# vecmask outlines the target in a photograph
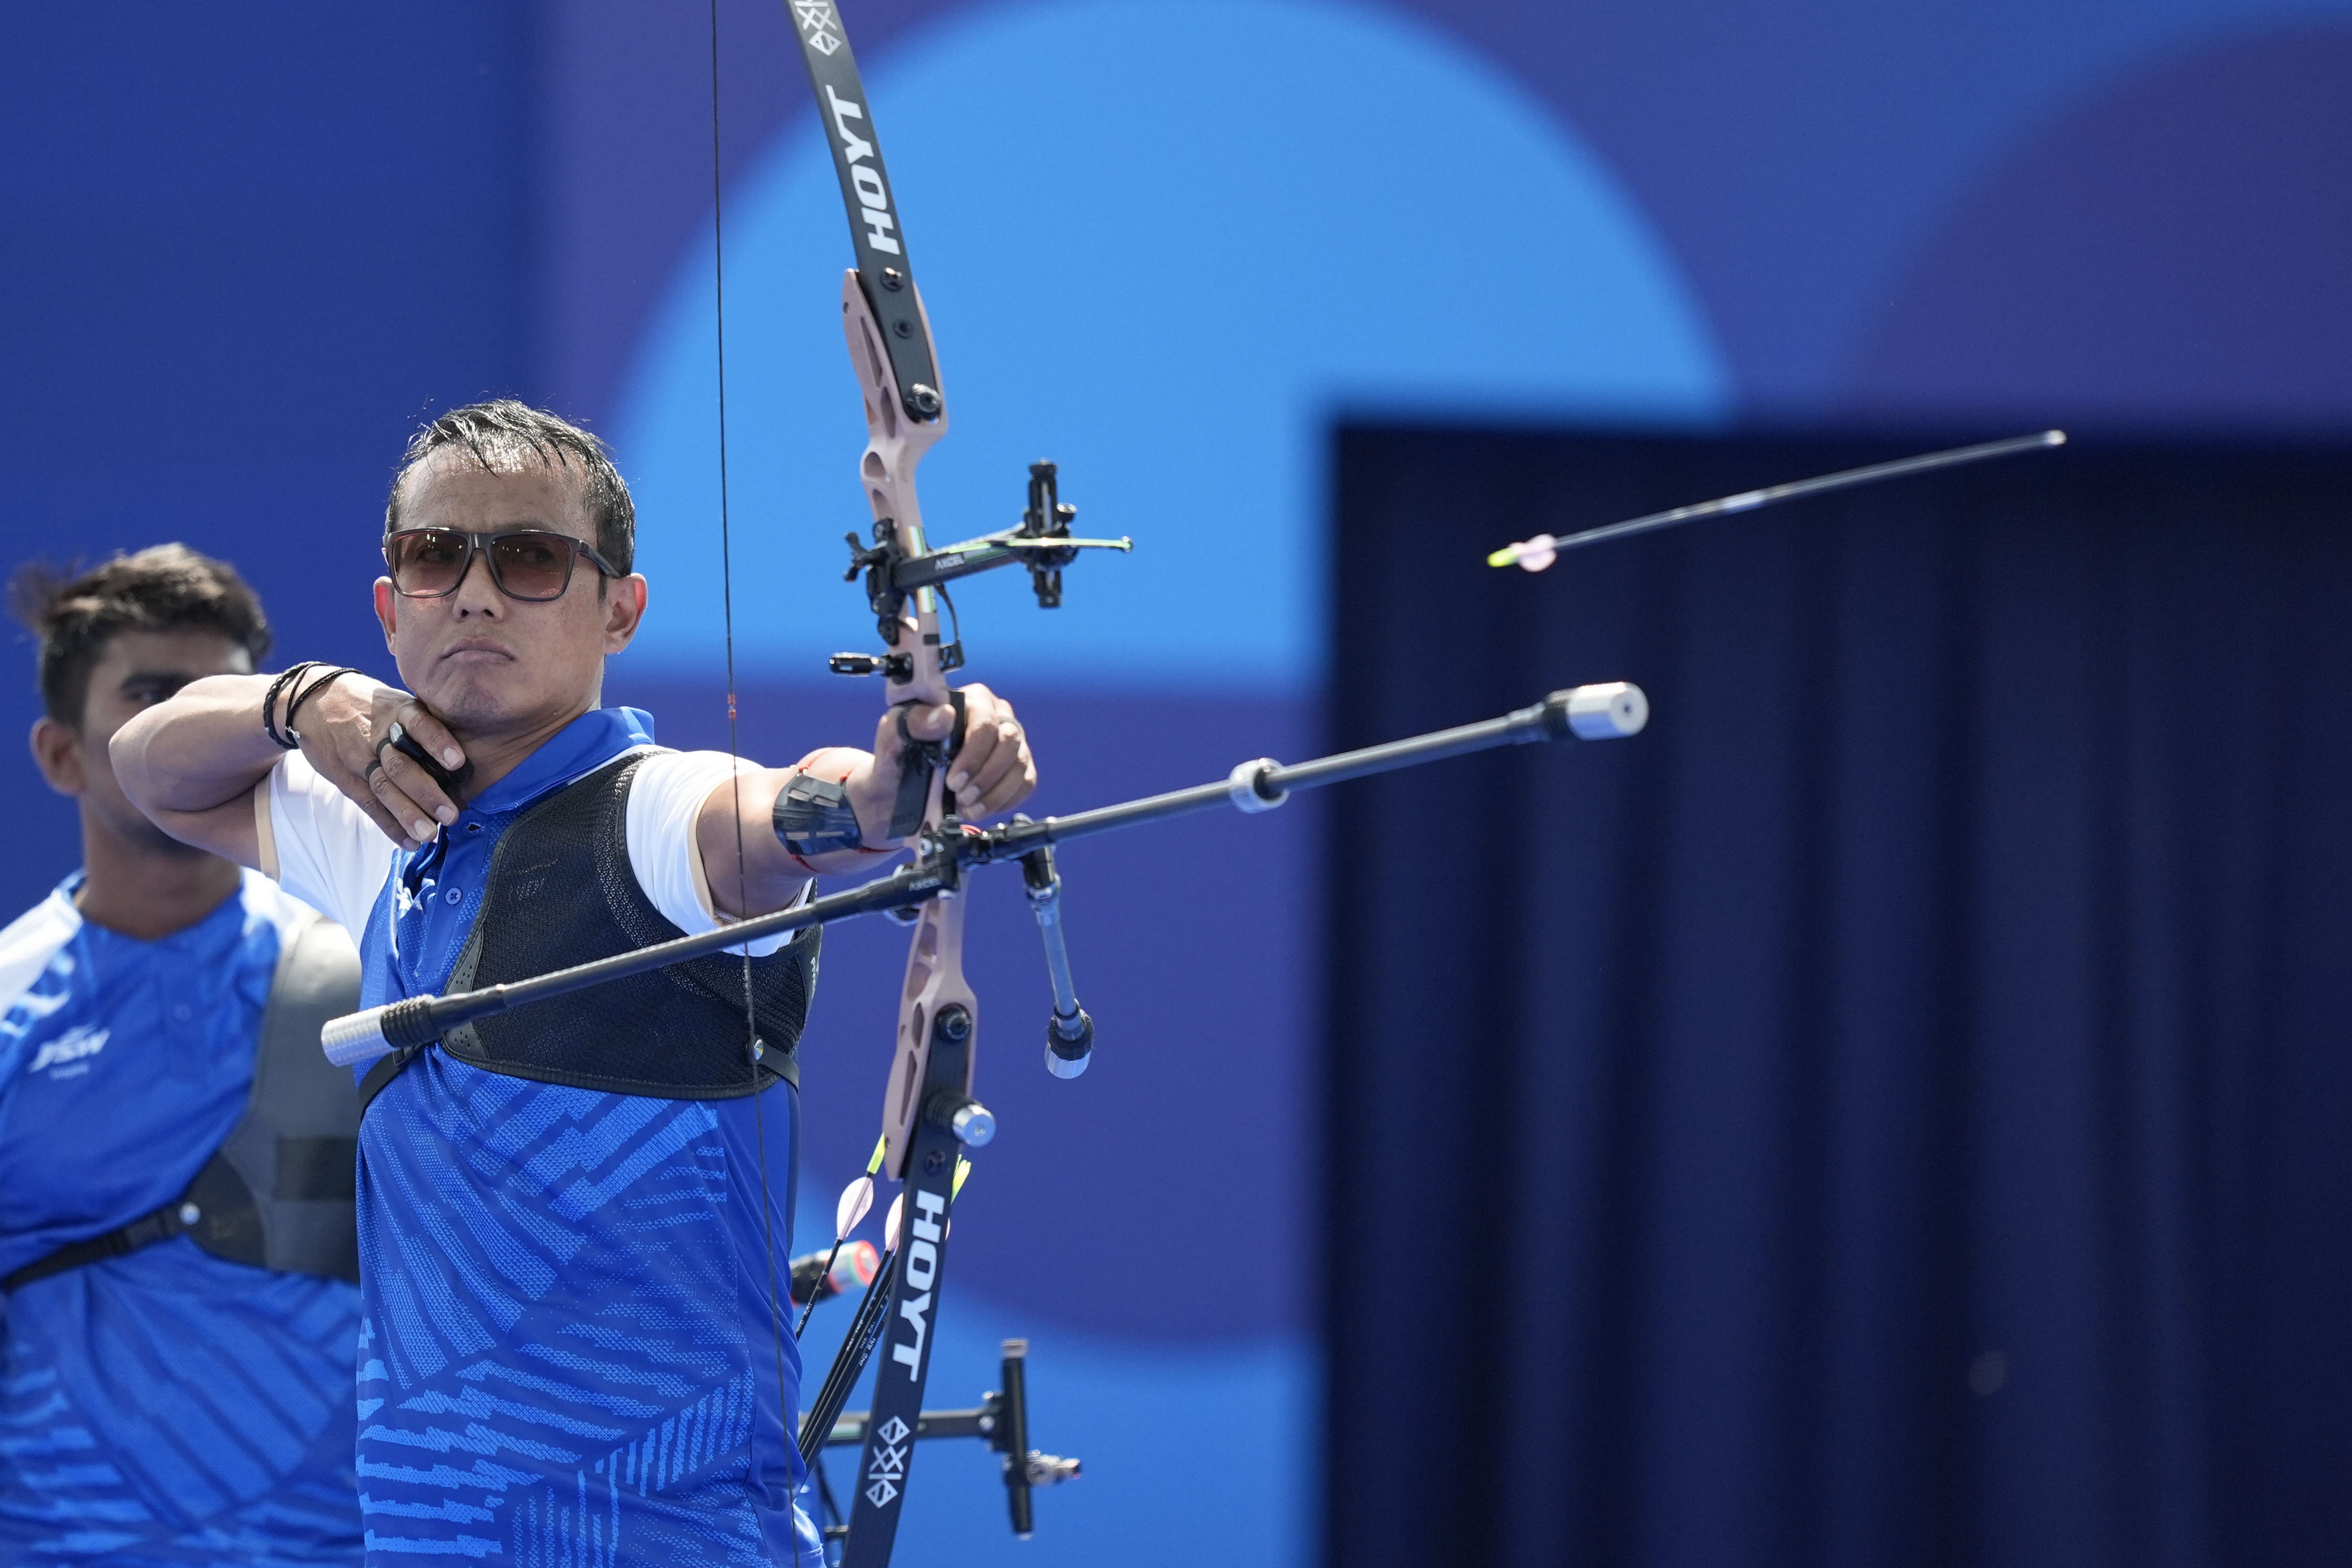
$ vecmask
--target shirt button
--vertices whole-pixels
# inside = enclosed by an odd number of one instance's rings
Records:
[[[464,893],[462,889],[454,886],[447,889],[444,896],[446,903],[452,906],[459,905],[463,900]]]

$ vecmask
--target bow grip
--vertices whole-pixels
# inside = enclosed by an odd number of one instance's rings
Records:
[[[893,839],[905,840],[923,828],[934,773],[960,752],[967,733],[966,701],[961,690],[951,690],[947,697],[955,715],[953,729],[944,742],[927,742],[913,737],[908,730],[906,705],[901,705],[896,718],[901,746],[901,772],[887,835]]]

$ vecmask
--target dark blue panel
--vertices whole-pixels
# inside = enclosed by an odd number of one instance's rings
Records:
[[[1334,843],[1360,842],[1444,791],[1456,851],[1411,878],[1334,856],[1326,1076],[1330,1561],[1740,1564],[2318,1563],[2352,1550],[2352,1352],[2340,1328],[2352,1305],[2352,1059],[2342,1047],[2352,931],[2352,453],[2094,446],[1570,555],[1544,577],[1485,569],[1497,516],[1551,531],[1907,449],[1892,444],[1379,432],[1342,447],[1343,633],[1370,679],[1339,689],[1340,741],[1360,742],[1494,711],[1543,686],[1614,675],[1644,684],[1654,716],[1634,741],[1468,760],[1334,796]]]
[[[234,561],[263,592],[286,654],[386,666],[365,599],[384,485],[406,434],[428,408],[524,384],[520,321],[530,209],[528,10],[509,1],[392,7],[82,5],[12,11],[0,79],[0,470],[8,474],[4,555],[98,556],[174,538]],[[76,862],[69,816],[22,763],[0,769],[0,803],[21,844],[0,870],[0,909],[14,913]],[[29,659],[20,646],[15,670],[0,670],[0,731],[21,735],[35,715]]]

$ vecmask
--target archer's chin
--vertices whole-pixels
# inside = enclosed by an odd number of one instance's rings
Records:
[[[547,705],[547,694],[521,664],[506,661],[496,663],[477,662],[444,666],[425,681],[410,688],[432,710],[455,728],[477,731],[499,730],[533,718]]]

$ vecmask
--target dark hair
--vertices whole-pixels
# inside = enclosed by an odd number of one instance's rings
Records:
[[[231,566],[175,542],[117,556],[85,574],[36,561],[21,566],[11,580],[9,595],[14,615],[39,639],[38,682],[47,716],[78,731],[85,717],[90,672],[110,640],[123,631],[211,630],[247,650],[257,666],[271,646],[272,636],[257,596]]]
[[[634,500],[602,442],[584,429],[555,415],[513,399],[496,399],[450,410],[419,430],[407,446],[394,479],[386,507],[385,533],[398,530],[402,486],[408,476],[433,455],[446,448],[462,447],[485,471],[511,471],[527,457],[548,468],[577,468],[584,503],[594,524],[596,550],[618,573],[633,571],[635,524]]]

